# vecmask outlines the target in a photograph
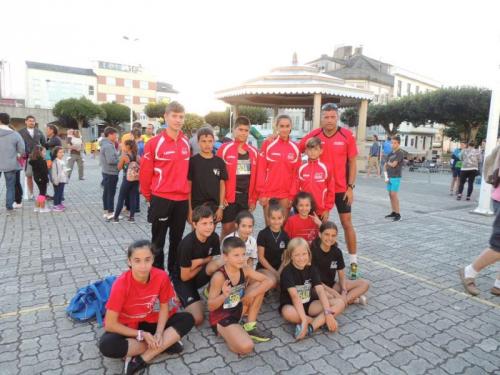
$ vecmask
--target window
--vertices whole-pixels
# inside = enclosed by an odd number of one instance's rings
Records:
[[[397,97],[401,97],[402,91],[402,81],[400,80],[398,80],[397,87]]]
[[[93,85],[89,85],[88,88],[88,94],[89,96],[93,96],[94,94],[94,87]]]
[[[125,95],[124,98],[124,103],[129,104],[131,104],[131,96],[129,95]]]
[[[142,81],[141,79],[140,84],[140,88],[145,90],[149,89],[149,83],[146,81]]]
[[[140,102],[141,104],[145,104],[149,103],[149,98],[143,97],[140,98]]]
[[[106,83],[107,85],[116,86],[116,78],[112,77],[106,77]]]
[[[133,84],[131,79],[125,79],[124,82],[124,86],[128,88],[131,88]]]
[[[420,90],[420,87],[417,85],[415,89],[415,93],[418,94],[419,94]]]
[[[406,148],[408,145],[408,136],[405,136],[405,140],[404,145]]]
[[[374,95],[374,101],[375,103],[379,103],[379,95]]]
[[[410,145],[412,148],[414,145],[414,140],[412,137]]]
[[[422,147],[424,151],[426,147],[426,137],[423,137],[423,140]]]
[[[411,95],[411,83],[407,83],[407,95]]]
[[[114,94],[107,94],[106,97],[107,102],[116,102],[116,95]]]

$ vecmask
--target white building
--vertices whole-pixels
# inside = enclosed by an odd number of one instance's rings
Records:
[[[26,106],[34,108],[45,108],[49,109],[53,108],[56,103],[62,99],[86,97],[93,102],[97,102],[97,78],[95,74],[91,69],[87,69],[57,65],[36,62],[26,61]]]

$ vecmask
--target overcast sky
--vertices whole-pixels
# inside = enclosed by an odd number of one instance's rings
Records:
[[[438,0],[398,1],[318,1],[314,0],[292,1],[236,1],[129,1],[90,0],[82,1],[40,1],[3,0],[0,39],[0,59],[7,60],[11,67],[11,96],[25,97],[24,61],[29,60],[90,68],[92,60],[139,63],[161,80],[171,83],[181,92],[180,99],[189,111],[201,114],[224,108],[223,104],[215,100],[214,92],[267,72],[274,67],[290,64],[293,52],[297,52],[300,63],[305,63],[324,54],[332,54],[335,46],[343,44],[362,45],[366,55],[434,79],[445,85],[477,85],[491,88],[500,65],[500,1],[442,1]],[[140,40],[131,46],[121,40],[122,35],[130,35]]]

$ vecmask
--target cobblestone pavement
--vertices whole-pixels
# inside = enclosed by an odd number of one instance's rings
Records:
[[[161,356],[149,368],[149,374],[247,373],[346,374],[354,373],[383,374],[500,374],[500,300],[489,293],[494,277],[494,268],[486,269],[477,280],[482,293],[477,299],[464,294],[457,275],[457,267],[469,263],[487,244],[493,218],[469,214],[476,202],[458,202],[448,195],[448,176],[432,176],[430,184],[427,175],[405,173],[401,194],[403,222],[386,222],[382,217],[390,210],[383,182],[376,178],[358,177],[353,215],[358,235],[361,272],[371,283],[367,306],[351,306],[338,320],[340,328],[334,335],[322,332],[300,342],[294,342],[291,326],[284,323],[277,311],[277,294],[268,295],[259,319],[261,325],[274,334],[272,342],[256,345],[255,354],[241,358],[229,352],[222,340],[215,337],[206,323],[199,329],[195,329],[184,339],[185,351],[182,356]],[[7,217],[3,203],[0,212],[0,374],[118,374],[122,369],[123,361],[104,359],[99,353],[96,343],[103,330],[95,324],[70,322],[65,316],[64,307],[78,288],[110,274],[118,274],[125,269],[125,247],[134,239],[150,237],[144,206],[135,225],[125,222],[117,224],[105,223],[101,217],[99,170],[94,160],[87,160],[86,181],[73,181],[67,186],[66,199],[67,211],[63,213],[34,214],[32,201],[25,203],[24,208]],[[3,180],[0,184],[0,199],[4,203],[5,187]],[[256,229],[262,228],[262,218],[259,210]]]

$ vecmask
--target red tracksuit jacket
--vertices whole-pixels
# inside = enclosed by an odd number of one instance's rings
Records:
[[[236,172],[238,160],[238,148],[241,142],[233,141],[232,142],[224,143],[218,150],[216,155],[222,158],[226,165],[228,176],[225,187],[226,187],[225,198],[228,203],[235,203],[236,187]],[[243,145],[243,149],[248,152],[251,166],[250,181],[248,196],[249,196],[249,204],[255,204],[257,199],[255,188],[258,152],[256,148],[245,143]]]
[[[297,181],[298,185],[298,191],[302,191],[310,193],[314,198],[316,205],[316,213],[319,215],[325,211],[333,208],[335,200],[335,181],[332,173],[328,171],[327,165],[319,160],[309,161],[305,164],[304,164],[299,168]]]
[[[152,195],[171,200],[178,201],[187,200],[190,192],[187,176],[189,167],[190,149],[188,140],[182,132],[179,133],[177,140],[171,139],[164,130],[161,134],[154,137],[145,144],[144,154],[140,161],[140,186],[141,192],[148,201],[150,200]]]
[[[264,141],[258,160],[256,189],[259,198],[275,198],[282,199],[287,198],[292,199],[294,198],[292,189],[297,175],[297,170],[301,164],[301,154],[297,144],[289,140],[285,141],[278,137],[276,139]]]

